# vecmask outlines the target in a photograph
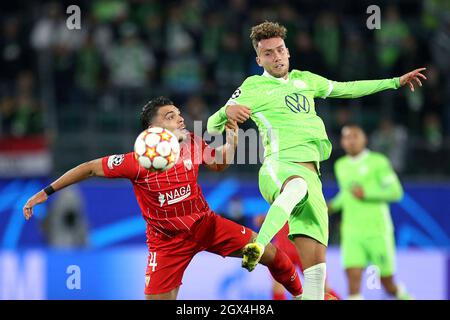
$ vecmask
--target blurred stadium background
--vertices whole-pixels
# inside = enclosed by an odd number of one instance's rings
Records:
[[[337,192],[332,169],[335,159],[343,154],[339,144],[340,127],[350,121],[360,123],[369,133],[371,148],[384,153],[390,158],[405,187],[405,198],[391,207],[398,249],[397,276],[417,299],[450,299],[450,2],[445,0],[343,1],[304,0],[300,1],[191,0],[175,1],[111,0],[39,2],[18,0],[0,4],[0,299],[142,299],[147,251],[145,245],[145,226],[128,181],[91,180],[55,194],[48,203],[38,208],[33,219],[25,224],[21,211],[26,199],[61,174],[79,163],[105,155],[129,152],[140,128],[137,114],[145,102],[158,95],[168,95],[180,106],[190,129],[194,120],[202,120],[205,127],[207,117],[224,104],[246,76],[262,73],[255,61],[249,38],[249,27],[264,20],[278,20],[288,28],[287,46],[290,50],[292,67],[311,71],[339,81],[398,76],[414,68],[426,66],[428,82],[413,94],[404,89],[355,100],[318,100],[318,111],[325,123],[334,146],[333,158],[323,164],[324,191],[327,199]],[[262,267],[250,274],[240,268],[240,261],[201,253],[187,270],[179,299],[270,299],[270,276]],[[257,188],[258,165],[236,165],[220,175],[203,172],[201,183],[210,205],[217,212],[251,227],[255,216],[268,210]],[[330,217],[331,240],[328,260],[329,282],[342,296],[346,297],[346,286],[339,258],[339,215]],[[377,4],[381,10],[381,30],[369,30],[366,26],[367,6]],[[75,3],[81,8],[81,30],[68,30],[66,7]],[[367,298],[384,298],[382,289],[362,284]],[[246,147],[249,155],[259,152],[260,146],[252,145]],[[76,274],[81,274],[81,288],[73,285]],[[246,122],[244,129],[253,125]]]

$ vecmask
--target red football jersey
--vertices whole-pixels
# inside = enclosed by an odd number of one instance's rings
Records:
[[[197,182],[199,166],[209,158],[214,157],[216,151],[208,146],[201,138],[191,133],[180,145],[180,157],[175,166],[162,173],[151,172],[140,166],[133,153],[107,156],[102,159],[103,170],[107,178],[127,178],[132,182],[137,201],[141,209],[142,214],[147,223],[147,236],[163,236],[172,237],[181,233],[189,233],[191,226],[204,215],[212,213]]]

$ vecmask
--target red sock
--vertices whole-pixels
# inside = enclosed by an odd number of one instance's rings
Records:
[[[272,296],[272,300],[286,300],[286,297],[284,292],[277,292],[273,291]]]
[[[274,260],[268,267],[270,272],[272,276],[275,280],[283,285],[293,296],[299,296],[302,292],[302,286],[300,281],[299,276],[292,262],[286,254],[281,250],[277,248],[277,251]]]

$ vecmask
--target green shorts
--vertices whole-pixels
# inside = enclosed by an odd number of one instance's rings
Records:
[[[259,172],[259,188],[262,195],[269,204],[272,204],[278,195],[283,184],[290,176],[300,176],[306,181],[308,189],[308,194],[294,209],[289,218],[289,237],[293,240],[293,235],[300,234],[308,236],[327,246],[328,242],[328,215],[327,206],[322,191],[322,185],[319,177],[316,173],[301,165],[293,162],[288,162],[270,159],[266,159]]]
[[[386,233],[385,235],[365,237],[342,234],[341,248],[342,256],[342,262],[345,269],[350,268],[364,268],[371,264],[375,265],[379,268],[380,276],[384,277],[393,275],[395,271],[395,239],[393,233]]]

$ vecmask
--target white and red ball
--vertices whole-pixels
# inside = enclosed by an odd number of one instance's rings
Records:
[[[141,166],[151,171],[163,172],[173,167],[179,159],[180,151],[180,146],[177,138],[173,133],[166,129],[159,127],[151,127],[143,131],[137,138],[134,145],[134,150],[135,156]]]

